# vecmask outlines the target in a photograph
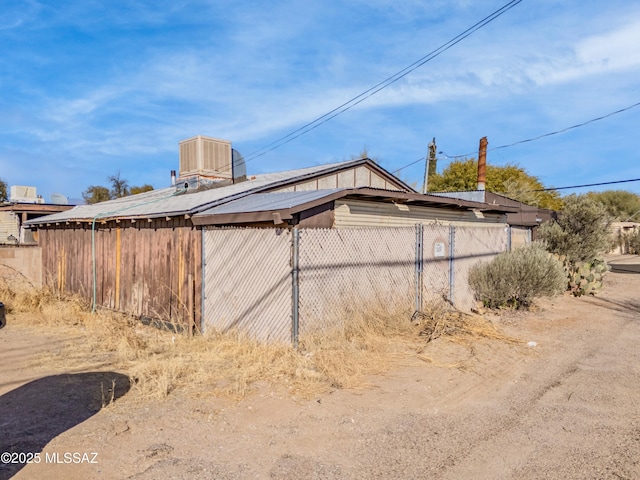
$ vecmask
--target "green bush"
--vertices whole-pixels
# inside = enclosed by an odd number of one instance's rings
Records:
[[[567,287],[567,278],[562,262],[547,252],[542,244],[535,243],[529,246],[500,254],[491,261],[478,264],[472,267],[469,274],[469,283],[478,300],[482,301],[484,305],[490,308],[508,307],[513,308],[525,308],[531,305],[534,298],[545,296],[553,296],[563,292]]]
[[[563,210],[556,221],[546,222],[538,229],[538,235],[549,251],[558,255],[564,264],[567,277],[567,289],[575,296],[581,296],[587,294],[595,294],[602,286],[602,277],[607,270],[606,263],[601,259],[601,255],[612,248],[614,244],[610,229],[610,219],[605,205],[588,195],[571,195],[565,199]]]
[[[565,206],[556,221],[546,222],[539,227],[538,234],[539,238],[544,241],[549,251],[566,257],[568,263],[574,267],[582,263],[591,261],[604,253],[610,248],[612,239],[609,227],[610,221],[605,207],[600,203],[585,195],[572,195],[564,199]]]

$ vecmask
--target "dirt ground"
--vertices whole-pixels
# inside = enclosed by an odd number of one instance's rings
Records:
[[[607,275],[603,292],[595,297],[564,297],[541,302],[536,312],[505,314],[494,319],[503,331],[526,341],[518,345],[495,341],[480,341],[470,350],[440,338],[426,346],[422,360],[415,359],[383,376],[370,378],[370,386],[357,390],[337,390],[309,399],[295,398],[283,388],[263,386],[241,401],[176,393],[161,401],[143,402],[129,398],[127,378],[115,371],[64,372],[33,366],[38,353],[62,347],[65,339],[40,332],[9,317],[7,326],[0,330],[0,452],[18,444],[22,453],[40,453],[29,465],[0,463],[0,478],[33,479],[350,479],[633,479],[640,478],[640,275],[631,268]],[[621,265],[640,265],[639,257],[619,257],[611,260]]]

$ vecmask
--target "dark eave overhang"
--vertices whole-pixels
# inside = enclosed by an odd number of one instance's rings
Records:
[[[452,207],[464,210],[474,210],[489,213],[494,213],[503,214],[517,212],[518,208],[498,205],[492,205],[484,203],[462,200],[453,198],[434,196],[426,194],[386,191],[368,188],[354,189],[348,196],[356,196],[374,199],[374,197],[392,201],[395,203],[401,203],[438,208],[450,208]]]
[[[29,213],[57,213],[72,209],[73,205],[44,204],[29,203],[7,203],[3,204],[0,204],[0,211],[24,212]]]

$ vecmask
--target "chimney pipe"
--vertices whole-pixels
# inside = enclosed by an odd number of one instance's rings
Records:
[[[171,186],[175,186],[176,184],[176,172],[175,170],[171,170]]]
[[[478,160],[478,166],[477,189],[484,192],[486,184],[486,154],[488,142],[486,137],[481,137],[480,142]]]

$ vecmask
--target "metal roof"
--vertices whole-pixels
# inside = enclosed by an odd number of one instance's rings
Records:
[[[394,191],[365,187],[266,193],[270,190],[364,164],[392,179],[396,178],[366,158],[350,161],[281,172],[256,175],[243,182],[190,193],[173,186],[91,205],[81,205],[66,211],[31,220],[25,223],[31,225],[65,222],[85,222],[123,218],[159,218],[189,215],[195,224],[220,224],[223,220],[232,223],[241,221],[241,217],[250,221],[269,219],[272,213],[278,213],[282,219],[289,218],[294,213],[341,198],[352,196],[379,201],[405,202],[443,208],[474,209],[485,211],[514,212],[514,207],[495,206],[452,198],[419,194],[397,178],[396,184],[406,187],[406,191]]]
[[[474,191],[467,191],[445,192],[426,192],[430,195],[451,198],[455,198],[468,201],[485,202],[485,190],[476,190]]]
[[[243,213],[269,211],[279,210],[293,208],[319,199],[323,199],[328,196],[341,191],[348,190],[345,188],[340,189],[326,189],[307,191],[285,192],[261,193],[255,194],[206,210],[195,215],[196,216]]]
[[[70,210],[28,221],[27,225],[73,221],[90,221],[94,219],[125,218],[158,218],[167,216],[192,215],[199,211],[255,193],[302,180],[308,177],[316,177],[321,174],[365,164],[391,175],[366,158],[357,160],[323,165],[287,171],[256,175],[243,182],[193,193],[186,193],[173,186],[95,204],[77,206]],[[398,184],[405,185],[399,179]]]
[[[274,213],[277,220],[291,219],[296,213],[346,197],[354,198],[369,199],[373,201],[390,201],[396,203],[403,203],[461,210],[475,210],[487,212],[506,213],[515,212],[516,208],[467,201],[445,197],[439,197],[414,193],[384,190],[367,187],[353,188],[324,189],[309,191],[258,193],[201,211],[192,217],[193,223],[197,225],[207,225],[237,223],[246,223],[270,221],[274,219]]]

